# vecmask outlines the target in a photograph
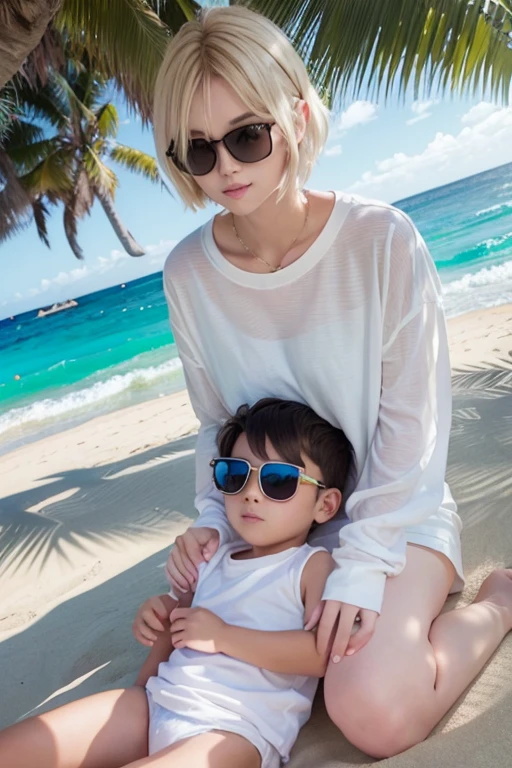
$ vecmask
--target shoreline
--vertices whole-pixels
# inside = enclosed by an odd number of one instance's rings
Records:
[[[512,363],[512,338],[509,344],[503,340],[512,335],[512,303],[495,307],[475,310],[447,319],[447,325],[452,373],[474,366],[484,365],[489,366]],[[91,422],[104,419],[108,420],[128,411],[138,409],[145,413],[148,406],[151,402],[155,411],[164,412],[175,403],[174,398],[187,398],[186,389],[183,388],[169,394],[161,395],[133,404],[124,406],[89,418],[71,417],[65,427],[60,429],[54,424],[48,425],[46,434],[44,427],[35,433],[26,437],[26,442],[16,445],[21,438],[13,437],[3,443],[0,436],[0,467],[3,458],[36,443],[40,443],[51,440],[62,433],[80,429]],[[505,327],[503,334],[495,333],[498,325],[510,323],[508,332]],[[15,443],[14,447],[10,447],[9,443]],[[162,405],[158,407],[159,400]]]

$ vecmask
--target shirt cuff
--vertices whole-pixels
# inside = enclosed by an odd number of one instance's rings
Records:
[[[376,570],[374,564],[346,561],[337,565],[336,569],[328,576],[322,599],[342,602],[362,608],[374,611],[380,614],[383,600],[387,576],[385,572]]]

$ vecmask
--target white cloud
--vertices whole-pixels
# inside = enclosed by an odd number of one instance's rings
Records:
[[[339,130],[344,131],[349,130],[357,125],[365,124],[374,120],[377,115],[377,106],[369,101],[363,101],[359,100],[350,105],[342,114],[338,126]]]
[[[416,116],[406,121],[406,125],[412,125],[427,118],[431,116],[430,107],[438,103],[438,100],[428,100],[426,101],[414,101],[411,106],[411,110]]]
[[[438,132],[421,153],[409,156],[402,152],[376,162],[374,170],[366,171],[349,190],[392,202],[409,196],[512,161],[512,107],[490,109],[479,104],[472,108],[461,120],[464,126],[457,135]]]
[[[466,125],[474,125],[483,121],[495,112],[499,110],[499,107],[489,102],[483,101],[472,107],[461,119],[462,123]]]
[[[27,300],[43,294],[46,303],[52,303],[70,298],[74,295],[81,295],[98,290],[105,286],[103,281],[98,281],[98,277],[116,268],[119,274],[116,281],[112,280],[110,284],[125,282],[142,277],[157,271],[162,268],[168,254],[177,241],[173,240],[162,240],[157,244],[152,244],[145,246],[146,256],[139,258],[130,257],[126,252],[114,248],[107,257],[100,256],[94,264],[81,266],[66,272],[62,271],[50,278],[43,278],[38,286],[28,289],[25,294],[18,292],[4,305],[21,303],[28,305],[18,312],[26,311],[34,302],[27,303]],[[74,284],[83,282],[78,288],[72,288]]]
[[[342,154],[342,148],[341,144],[338,144],[331,147],[332,148],[325,149],[323,154],[326,156],[338,156]]]

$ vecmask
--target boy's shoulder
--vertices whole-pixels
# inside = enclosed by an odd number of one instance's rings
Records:
[[[335,567],[335,562],[331,554],[323,548],[311,547],[307,545],[312,552],[310,556],[306,562],[301,575],[301,594],[305,605],[309,593],[313,599],[318,598],[320,600],[326,580]]]

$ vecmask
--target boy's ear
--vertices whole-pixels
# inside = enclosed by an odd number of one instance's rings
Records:
[[[339,489],[335,488],[327,488],[329,489],[322,490],[317,502],[317,506],[314,519],[319,524],[326,522],[335,516],[341,505],[342,499],[342,495]]]

